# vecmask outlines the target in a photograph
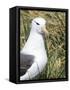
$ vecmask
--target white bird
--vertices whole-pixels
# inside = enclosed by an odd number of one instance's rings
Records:
[[[48,35],[48,32],[45,27],[46,25],[46,20],[40,17],[38,17],[32,20],[32,21],[30,34],[28,39],[25,45],[20,52],[20,80],[31,80],[32,79],[42,72],[46,65],[47,61],[47,56],[44,43],[44,37],[43,39],[44,32],[46,34],[47,33]]]

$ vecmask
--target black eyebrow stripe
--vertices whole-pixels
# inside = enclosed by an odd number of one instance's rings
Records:
[[[40,25],[38,22],[34,21],[37,25]]]

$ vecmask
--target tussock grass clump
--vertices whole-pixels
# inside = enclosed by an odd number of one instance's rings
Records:
[[[43,17],[47,22],[46,26],[49,33],[49,36],[47,37],[46,38],[45,44],[46,50],[48,54],[48,62],[45,68],[41,74],[39,75],[37,79],[48,79],[59,78],[63,78],[67,77],[64,75],[66,75],[65,68],[65,60],[66,62],[65,54],[66,50],[65,45],[65,38],[66,40],[65,36],[66,32],[65,34],[65,13],[61,12],[56,12],[42,11],[38,11],[32,10],[34,11],[26,10],[21,10],[20,13],[20,48],[24,47],[25,44],[27,40],[29,35],[31,22],[33,18],[34,19],[36,17]]]

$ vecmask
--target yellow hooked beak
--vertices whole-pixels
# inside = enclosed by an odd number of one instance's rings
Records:
[[[45,26],[44,27],[43,25],[42,30],[46,35],[48,35],[48,32]]]

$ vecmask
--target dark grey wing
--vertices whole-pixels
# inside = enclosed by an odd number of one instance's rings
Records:
[[[20,53],[20,76],[24,75],[29,68],[30,68],[34,61],[34,56],[32,55],[24,54]]]

